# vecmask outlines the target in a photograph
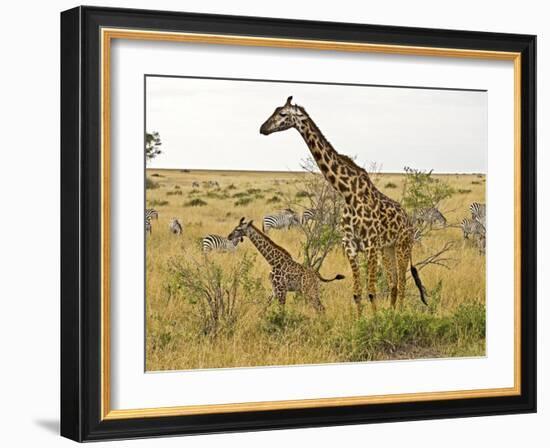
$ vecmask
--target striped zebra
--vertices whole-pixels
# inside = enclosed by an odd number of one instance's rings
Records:
[[[306,224],[308,222],[316,219],[318,212],[316,209],[310,208],[303,211],[301,220],[302,224]]]
[[[170,222],[169,223],[169,228],[170,232],[176,235],[181,235],[183,228],[181,224],[177,218],[171,218]]]
[[[264,233],[268,233],[270,229],[284,229],[288,230],[291,227],[300,225],[300,219],[299,215],[290,209],[286,209],[278,214],[264,216],[262,224],[262,230]]]
[[[200,188],[200,183],[197,181],[193,181],[192,184],[192,188]]]
[[[473,219],[479,222],[485,227],[486,219],[486,203],[481,203],[475,202],[470,205],[470,210],[472,218]]]
[[[435,207],[431,207],[427,208],[421,208],[417,210],[413,213],[413,222],[420,224],[428,224],[430,227],[438,223],[442,226],[446,226],[447,221],[443,214]]]
[[[240,241],[234,241],[222,236],[213,234],[207,234],[202,240],[202,249],[203,253],[208,253],[213,251],[222,252],[232,252],[236,249],[237,245]]]
[[[158,213],[155,209],[151,208],[152,209],[146,209],[145,212],[145,230],[146,234],[152,234],[152,227],[151,220],[153,219],[157,219],[158,221]]]
[[[468,218],[464,218],[461,223],[460,227],[462,228],[463,232],[464,239],[468,239],[470,235],[476,237],[476,235],[481,235],[485,236],[485,229],[483,225],[477,220]]]
[[[145,218],[149,220],[154,219],[158,220],[158,212],[154,208],[150,208],[145,210]]]

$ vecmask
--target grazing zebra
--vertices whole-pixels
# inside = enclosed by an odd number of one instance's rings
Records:
[[[233,252],[236,248],[238,243],[243,241],[241,240],[232,240],[219,235],[211,234],[207,234],[202,240],[202,250],[205,254],[213,251],[222,252]]]
[[[192,188],[200,188],[200,183],[197,181],[193,181],[192,184]]]
[[[486,203],[481,203],[475,202],[470,205],[470,210],[472,218],[482,223],[482,225],[485,221],[486,215]]]
[[[430,227],[437,223],[441,224],[441,226],[446,226],[447,221],[443,214],[435,207],[428,208],[421,208],[415,211],[412,216],[413,222],[420,224],[427,223]]]
[[[180,235],[182,232],[183,228],[181,224],[177,218],[172,218],[170,221],[169,225],[169,229],[171,233],[178,235]]]
[[[152,226],[150,221],[146,216],[145,221],[145,233],[151,235],[152,233]]]
[[[289,229],[293,226],[298,226],[300,223],[300,219],[297,213],[290,209],[286,209],[278,214],[274,215],[268,215],[263,218],[262,229],[263,233],[268,233],[270,229]]]
[[[476,235],[481,235],[485,236],[485,229],[483,225],[477,220],[468,218],[464,218],[461,223],[460,227],[462,228],[463,232],[464,239],[468,239],[470,234],[476,237]]]

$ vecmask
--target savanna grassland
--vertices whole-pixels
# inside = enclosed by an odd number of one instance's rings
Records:
[[[247,239],[233,253],[201,254],[201,238],[210,233],[227,236],[243,216],[254,220],[260,229],[263,216],[285,208],[289,197],[307,207],[307,197],[299,197],[309,173],[160,170],[148,169],[147,207],[153,207],[160,213],[146,242],[146,370],[176,370],[206,368],[369,361],[378,360],[485,355],[485,257],[472,242],[463,240],[459,222],[469,215],[468,206],[474,201],[485,202],[485,177],[480,175],[437,175],[453,189],[453,194],[439,205],[447,220],[449,226],[432,230],[414,247],[413,256],[415,263],[425,259],[451,241],[453,246],[445,255],[447,267],[428,263],[419,273],[428,292],[427,307],[420,302],[418,291],[409,277],[407,293],[402,309],[391,310],[383,276],[379,280],[379,309],[375,315],[367,304],[359,318],[352,298],[352,280],[349,265],[339,245],[329,253],[320,271],[325,278],[344,273],[346,279],[322,285],[322,300],[327,312],[319,314],[299,295],[289,293],[284,310],[277,303],[267,304],[271,289],[268,277],[269,266]],[[219,320],[212,324],[212,308],[196,291],[189,290],[182,276],[206,276],[205,282],[219,282],[221,296],[228,298],[225,308],[214,312]],[[269,237],[290,252],[296,260],[302,261],[302,233],[298,228],[287,230],[272,230]],[[404,174],[379,174],[373,178],[378,188],[393,199],[400,200],[403,193]],[[177,217],[184,227],[182,235],[172,235],[168,228],[171,217]],[[220,187],[206,187],[203,182],[217,181]],[[201,187],[193,188],[192,182],[199,182]]]

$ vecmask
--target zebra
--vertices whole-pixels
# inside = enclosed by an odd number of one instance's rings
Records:
[[[468,218],[464,218],[461,223],[460,227],[462,228],[463,232],[464,239],[468,239],[470,234],[474,236],[478,235],[483,235],[485,238],[485,229],[483,225],[477,220]]]
[[[308,222],[317,218],[318,212],[316,209],[310,208],[303,211],[301,220],[302,224],[306,224]]]
[[[268,233],[270,229],[290,229],[290,227],[300,225],[300,219],[297,213],[290,209],[286,209],[278,214],[274,215],[270,215],[264,216],[262,226],[262,230],[264,233]]]
[[[443,214],[435,207],[430,207],[428,208],[421,208],[417,210],[413,213],[413,222],[420,224],[426,223],[431,227],[438,222],[441,226],[446,227],[447,221]]]
[[[193,181],[192,184],[192,188],[200,188],[200,183],[197,181]]]
[[[146,234],[152,234],[152,228],[151,219],[157,219],[158,221],[158,213],[155,209],[151,208],[152,209],[146,209],[145,212],[145,230]]]
[[[150,221],[151,219],[155,219],[158,220],[158,212],[154,208],[150,208],[145,210],[145,218]]]
[[[222,252],[234,252],[239,242],[242,242],[242,237],[240,241],[238,240],[231,240],[225,237],[219,235],[211,234],[207,234],[202,240],[202,249],[203,253],[208,253],[213,251]]]
[[[170,232],[176,235],[180,235],[182,233],[183,229],[182,225],[181,224],[177,218],[172,218],[169,223],[169,228]]]
[[[472,218],[473,219],[479,222],[485,227],[486,221],[486,203],[481,203],[475,202],[470,205],[470,210]]]

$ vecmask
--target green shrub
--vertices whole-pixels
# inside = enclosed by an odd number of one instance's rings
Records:
[[[181,196],[183,194],[181,190],[176,190],[174,191],[170,191],[166,192],[166,195],[169,196],[176,195]]]
[[[385,186],[385,188],[389,189],[393,189],[397,188],[397,185],[396,184],[392,182],[388,182]]]
[[[470,189],[459,189],[456,191],[460,194],[466,194],[471,193],[472,190]]]
[[[146,177],[145,182],[145,188],[148,189],[156,189],[160,187],[159,183],[154,181],[148,177]]]
[[[160,178],[165,176],[162,175],[157,173],[153,173],[152,175],[151,173],[151,177],[156,177]]]
[[[407,167],[405,167],[405,180],[403,188],[403,192],[402,203],[407,210],[417,210],[422,208],[437,207],[440,202],[452,196],[455,191],[448,183],[440,179],[433,177],[433,169],[427,172]]]
[[[233,204],[236,206],[243,206],[247,205],[253,201],[253,199],[249,197],[243,197],[239,199]]]
[[[309,192],[304,190],[300,190],[295,194],[296,198],[308,198],[312,197],[312,194]]]
[[[447,345],[455,345],[484,340],[486,327],[485,318],[485,306],[476,302],[469,302],[461,305],[450,315],[438,316],[430,313],[415,311],[397,311],[390,309],[381,310],[371,316],[359,319],[343,334],[333,338],[332,343],[338,351],[345,353],[345,357],[350,361],[365,361],[380,358],[380,354],[386,355],[398,351],[405,351],[422,348],[440,348]]]
[[[306,324],[307,324],[308,318],[289,307],[280,306],[278,303],[268,309],[261,325],[262,330],[266,333],[273,336],[279,336],[284,334],[285,332],[298,330]]]
[[[273,203],[277,203],[281,202],[281,198],[278,196],[274,196],[270,198],[266,201],[269,204]]]
[[[471,181],[471,184],[475,185],[479,185],[482,183],[479,181]]]
[[[149,206],[152,207],[156,207],[165,206],[169,204],[169,202],[165,200],[158,200],[155,199],[148,201]]]
[[[170,288],[170,294],[188,302],[195,308],[193,318],[204,336],[216,337],[221,333],[230,334],[239,318],[245,315],[250,305],[265,294],[262,285],[261,279],[252,276],[252,272],[255,262],[255,257],[245,254],[228,266],[227,261],[222,265],[208,257],[202,257],[195,259],[186,255],[170,260],[168,267],[171,279],[168,283]]]
[[[189,207],[206,206],[207,204],[207,202],[199,198],[196,198],[184,203],[184,207]]]

